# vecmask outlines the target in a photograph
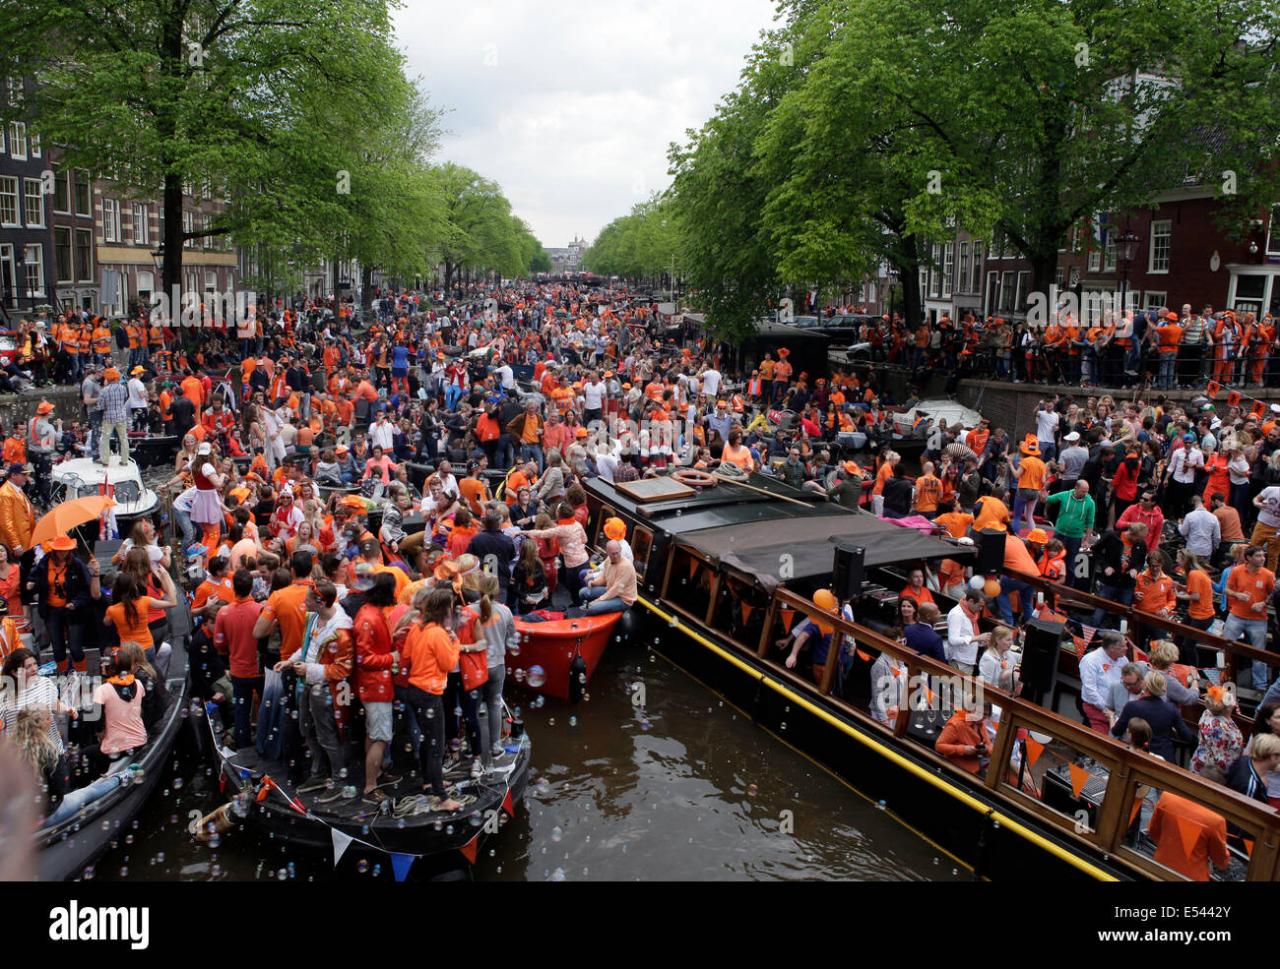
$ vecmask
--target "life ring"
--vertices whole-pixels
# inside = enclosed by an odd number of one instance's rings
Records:
[[[707,488],[715,486],[717,480],[713,475],[701,470],[689,468],[684,468],[672,472],[671,478],[677,482],[691,488]]]

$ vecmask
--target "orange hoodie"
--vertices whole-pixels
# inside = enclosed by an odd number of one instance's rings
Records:
[[[456,636],[435,622],[427,625],[415,625],[410,629],[405,642],[405,655],[410,666],[409,684],[431,694],[438,695],[443,694],[448,674],[457,665],[460,652],[460,643]]]

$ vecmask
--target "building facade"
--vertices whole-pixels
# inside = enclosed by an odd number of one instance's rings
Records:
[[[49,194],[52,190],[50,164],[38,134],[28,130],[26,122],[12,121],[0,126],[0,308],[0,324],[6,325],[22,316],[29,316],[55,302],[49,274],[53,260]],[[27,96],[27,82],[17,78],[5,80],[0,86],[0,96],[6,107],[19,109]]]

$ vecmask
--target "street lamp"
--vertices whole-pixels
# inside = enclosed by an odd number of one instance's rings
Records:
[[[1116,239],[1116,255],[1123,265],[1123,276],[1120,281],[1121,303],[1123,309],[1128,310],[1127,300],[1130,268],[1140,240],[1138,236],[1129,230]]]

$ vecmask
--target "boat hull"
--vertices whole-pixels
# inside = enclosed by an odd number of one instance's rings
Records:
[[[538,693],[566,702],[570,700],[573,661],[580,655],[586,666],[585,674],[587,683],[594,673],[622,614],[615,614],[539,623],[516,620],[517,632],[520,638],[520,652],[515,655],[507,654],[507,678],[513,677]],[[536,687],[529,682],[529,669],[540,666],[546,680]]]

